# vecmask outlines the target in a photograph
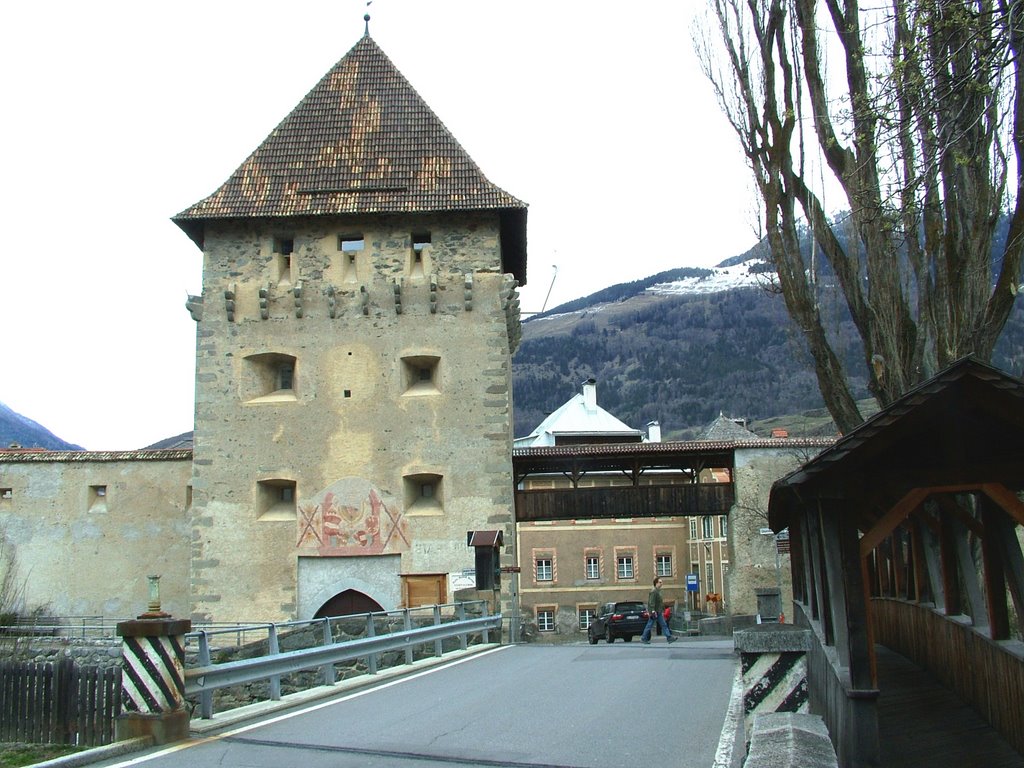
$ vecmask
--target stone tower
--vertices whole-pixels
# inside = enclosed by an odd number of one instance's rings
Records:
[[[475,564],[466,531],[499,530],[512,543],[511,418],[511,355],[520,339],[517,287],[526,277],[526,205],[491,183],[373,40],[366,34],[328,73],[216,192],[173,218],[203,251],[203,292],[188,303],[197,325],[196,401],[192,511],[191,598],[194,619],[224,620],[309,618],[316,614],[450,601],[464,571]]]

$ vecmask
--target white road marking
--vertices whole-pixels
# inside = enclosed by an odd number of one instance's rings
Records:
[[[714,761],[712,768],[732,768],[732,758],[737,732],[742,722],[743,712],[743,683],[740,664],[737,660],[731,696]]]
[[[223,733],[173,745],[154,753],[111,765],[109,768],[125,768],[142,764],[151,760],[204,744],[210,743],[233,736],[344,702],[424,676],[499,651],[514,647],[513,645],[504,645],[437,666],[378,685],[289,712],[281,715],[244,726]]]

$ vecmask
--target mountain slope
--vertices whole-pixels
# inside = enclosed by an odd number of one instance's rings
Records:
[[[0,402],[0,448],[5,448],[15,444],[24,448],[45,448],[51,450],[83,450],[80,446],[69,443],[59,438],[43,426],[32,420],[17,413],[4,404]]]
[[[660,421],[664,439],[690,439],[719,414],[761,421],[781,415],[820,411],[807,428],[815,433],[834,434],[835,426],[819,416],[823,405],[812,364],[799,331],[788,316],[781,296],[765,289],[771,277],[756,248],[711,270],[675,270],[610,288],[528,319],[523,325],[523,340],[513,360],[514,435],[527,435],[544,417],[580,390],[581,383],[592,376],[598,382],[598,403],[633,428],[642,428],[650,421]],[[821,310],[858,399],[868,398],[861,343],[838,296],[822,302]],[[1016,376],[1024,365],[1024,310],[1017,308],[1007,324],[992,363]]]

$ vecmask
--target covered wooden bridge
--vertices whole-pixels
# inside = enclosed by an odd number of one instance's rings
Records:
[[[773,486],[769,509],[771,527],[790,532],[795,623],[813,629],[813,650],[807,655],[811,710],[824,717],[843,766],[911,765],[912,751],[927,749],[938,754],[931,765],[1024,765],[1024,643],[1020,642],[1024,613],[1024,559],[1021,548],[1024,507],[1018,495],[1024,487],[1024,382],[967,358],[942,371]],[[925,735],[919,724],[942,716],[942,705],[923,690],[896,691],[904,683],[886,675],[891,650],[907,658],[960,697],[999,733],[989,740],[962,735],[950,739],[951,727]]]

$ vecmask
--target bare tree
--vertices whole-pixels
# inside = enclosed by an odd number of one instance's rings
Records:
[[[840,429],[847,432],[863,420],[818,304],[823,290],[817,258],[826,259],[863,343],[865,368],[871,392],[882,408],[934,371],[967,354],[987,361],[1011,310],[1020,280],[1024,239],[1024,175],[1018,172],[1024,149],[1024,93],[1019,56],[1024,28],[1024,4],[1018,0],[879,0],[866,9],[858,0],[709,0],[708,18],[695,39],[698,55],[748,159],[763,207],[765,234],[788,311],[805,337],[825,403]],[[1006,210],[1010,217],[1009,233],[993,274],[992,254],[997,223]],[[814,241],[809,260],[801,250],[801,234],[809,231]],[[841,204],[825,206],[832,192]]]

